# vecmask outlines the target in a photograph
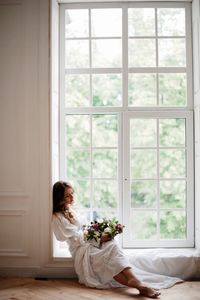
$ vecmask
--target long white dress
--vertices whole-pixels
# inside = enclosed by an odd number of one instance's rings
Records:
[[[61,213],[57,213],[53,215],[52,226],[54,234],[59,241],[65,241],[68,243],[70,252],[74,261],[75,272],[77,273],[80,283],[84,284],[89,287],[93,287],[103,289],[113,287],[122,287],[122,285],[115,281],[113,277],[122,271],[125,267],[132,267],[136,275],[139,279],[155,288],[164,288],[169,287],[182,280],[180,278],[165,276],[167,275],[154,274],[141,270],[130,261],[129,257],[124,254],[119,245],[115,240],[108,241],[98,245],[84,241],[81,221],[76,218],[75,224],[71,224],[69,220]]]

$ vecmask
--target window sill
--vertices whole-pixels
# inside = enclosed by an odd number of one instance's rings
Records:
[[[200,251],[194,248],[175,248],[171,249],[161,248],[153,248],[151,249],[124,249],[124,253],[129,257],[131,263],[137,268],[145,270],[148,272],[155,273],[163,274],[176,277],[179,277],[185,280],[191,279],[194,280],[200,280]],[[61,261],[67,263],[67,265],[72,263],[72,258],[67,248],[63,249],[60,249],[56,257],[55,255],[53,261],[57,262]]]
[[[158,252],[163,254],[161,255],[166,255],[170,253],[179,256],[182,254],[192,256],[200,256],[200,250],[198,250],[195,248],[155,248],[145,249],[141,249],[137,248],[139,249],[123,249],[124,253],[128,255],[140,253],[138,254],[147,254],[153,252]]]
[[[136,248],[138,249],[123,249],[123,252],[127,255],[132,255],[132,254],[136,255],[138,254],[143,255],[147,254],[146,255],[153,253],[155,254],[155,252],[158,254],[162,255],[164,257],[168,257],[169,254],[175,256],[180,257],[178,256],[182,255],[200,258],[200,250],[199,250],[195,248],[156,248],[146,249],[142,249]],[[68,249],[69,248],[64,248],[57,250],[54,254],[54,258],[58,259],[61,258],[71,258],[71,255]]]

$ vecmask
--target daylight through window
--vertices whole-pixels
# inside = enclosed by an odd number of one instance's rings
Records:
[[[123,248],[142,247],[192,247],[194,242],[193,237],[193,149],[193,113],[191,75],[191,24],[189,3],[166,3],[162,2],[134,3],[111,3],[60,4],[60,177],[69,181],[75,186],[76,202],[85,217],[90,220],[100,217],[118,217],[125,226],[122,243]]]

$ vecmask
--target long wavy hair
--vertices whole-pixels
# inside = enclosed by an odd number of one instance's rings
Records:
[[[71,188],[73,189],[71,184],[67,182],[61,181],[57,181],[53,186],[53,214],[57,212],[64,212],[65,208],[65,204],[64,197],[65,188]]]

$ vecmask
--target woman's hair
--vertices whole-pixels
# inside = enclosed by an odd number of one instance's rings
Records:
[[[53,213],[59,212],[63,212],[65,209],[65,205],[64,196],[65,188],[72,188],[71,184],[67,182],[61,181],[57,181],[53,186]]]

